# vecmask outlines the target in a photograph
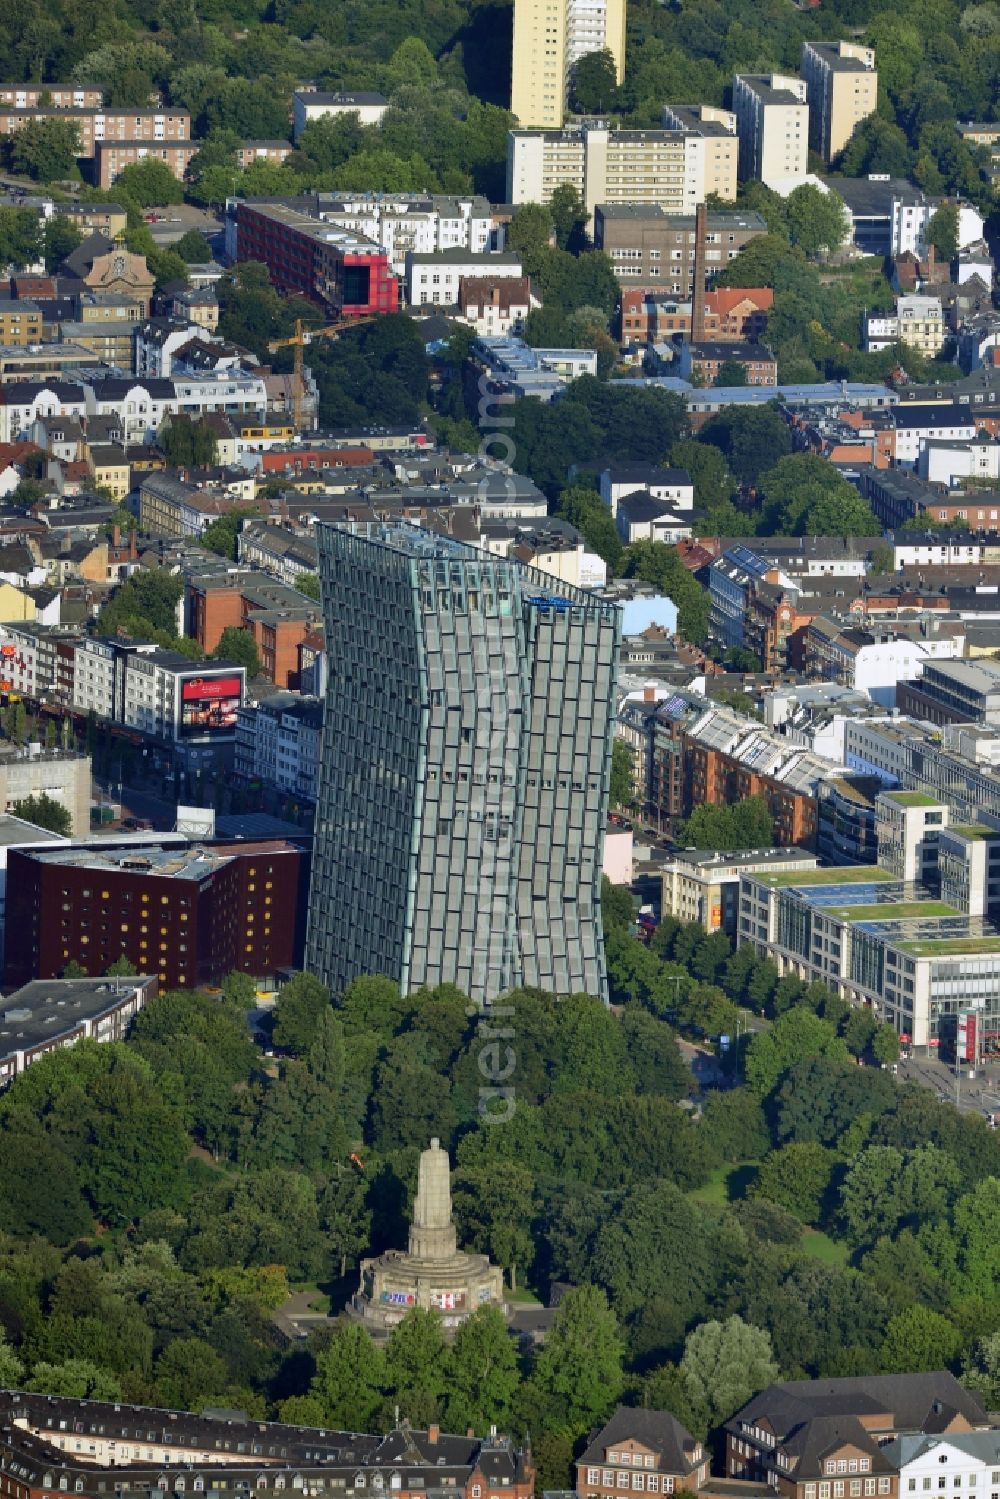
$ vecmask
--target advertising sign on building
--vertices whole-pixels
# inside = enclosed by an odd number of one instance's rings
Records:
[[[236,675],[212,677],[194,676],[183,680],[181,688],[181,710],[180,731],[181,737],[196,737],[235,733],[237,711],[241,705],[243,684],[241,676]]]

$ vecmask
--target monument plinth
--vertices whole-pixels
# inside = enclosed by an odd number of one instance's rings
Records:
[[[483,1304],[494,1304],[503,1309],[503,1270],[491,1264],[487,1255],[464,1253],[457,1248],[457,1233],[452,1219],[449,1158],[436,1137],[420,1156],[417,1189],[407,1251],[395,1250],[362,1261],[360,1285],[348,1309],[350,1314],[364,1323],[375,1336],[389,1332],[414,1306],[439,1312],[446,1329],[454,1329]]]

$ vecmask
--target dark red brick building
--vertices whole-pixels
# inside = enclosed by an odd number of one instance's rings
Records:
[[[240,202],[237,211],[237,259],[266,263],[274,286],[284,294],[299,294],[323,305],[330,313],[346,318],[393,312],[398,309],[398,282],[391,269],[386,251],[364,236],[313,217],[292,204],[278,200],[265,202]]]
[[[215,984],[234,969],[265,977],[284,967],[301,967],[308,882],[308,856],[303,849],[283,840],[254,843],[156,844],[140,846],[11,850],[8,861],[5,984],[9,987],[58,976],[74,961],[91,976],[99,976],[124,955],[139,973],[155,975],[161,989]]]

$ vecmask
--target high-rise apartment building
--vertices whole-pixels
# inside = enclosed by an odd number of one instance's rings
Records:
[[[711,194],[730,201],[736,197],[738,144],[735,135],[718,122],[709,121],[689,127],[652,130],[611,129],[602,122],[588,122],[558,130],[514,130],[508,133],[507,198],[513,204],[550,201],[555,188],[567,183],[576,189],[592,218],[598,203],[653,203],[669,213],[691,214]]]
[[[607,49],[614,59],[617,81],[621,84],[624,74],[626,18],[626,0],[514,0],[511,110],[522,127],[558,129],[563,124],[573,66],[584,56]]]
[[[317,525],[329,669],[307,944],[307,966],[336,992],[360,974],[386,974],[407,990],[452,982],[482,1005],[519,984],[606,996],[600,885],[615,706],[614,687],[620,624],[616,606],[536,570],[414,527],[386,523],[359,535],[332,525]]]
[[[800,64],[800,75],[806,84],[809,113],[809,147],[828,161],[833,159],[846,147],[858,125],[876,110],[878,81],[873,49],[842,40],[834,43],[803,41]]]
[[[804,178],[807,168],[809,121],[806,83],[796,76],[779,74],[763,75],[737,74],[734,79],[732,101],[739,139],[739,176],[741,180],[759,180],[771,187],[791,179]]]

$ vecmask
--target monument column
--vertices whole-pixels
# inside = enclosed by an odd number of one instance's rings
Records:
[[[429,1149],[421,1153],[418,1174],[418,1183],[413,1219],[409,1235],[409,1255],[420,1260],[439,1260],[453,1257],[457,1250],[457,1231],[452,1219],[450,1191],[450,1164],[447,1152],[441,1149],[439,1139],[435,1137],[431,1140]]]

